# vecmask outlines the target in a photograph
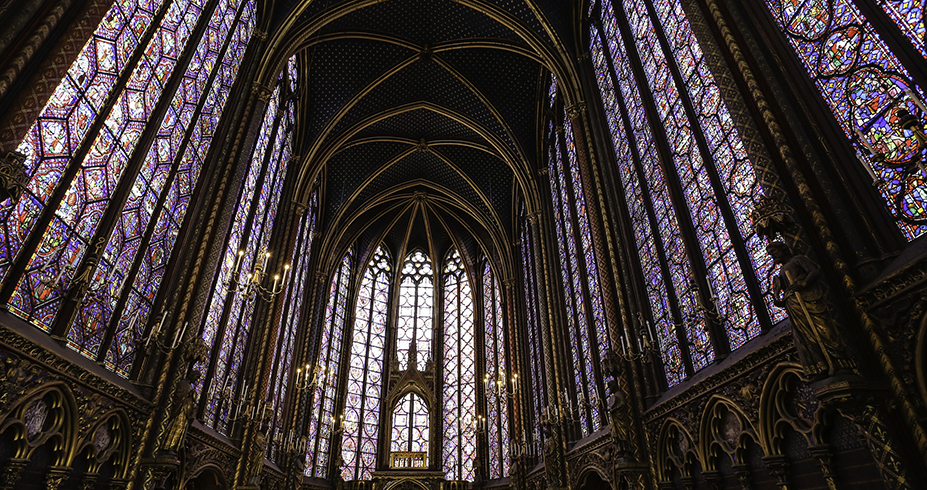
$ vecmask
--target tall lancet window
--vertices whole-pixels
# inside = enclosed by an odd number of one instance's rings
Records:
[[[228,245],[216,276],[206,316],[202,328],[202,336],[211,352],[209,366],[201,366],[206,373],[202,420],[208,425],[223,433],[227,432],[238,405],[232,400],[239,400],[248,391],[247,380],[240,380],[239,374],[253,319],[256,297],[240,290],[236,285],[247,283],[250,274],[257,268],[267,269],[270,265],[268,248],[282,188],[291,155],[292,132],[295,121],[295,103],[286,69],[281,76],[267,106],[261,129],[255,145],[247,175],[239,195],[238,206],[227,239]]]
[[[546,385],[546,375],[543,362],[543,345],[539,314],[545,314],[539,310],[538,295],[543,293],[539,289],[536,277],[536,259],[533,252],[533,237],[529,229],[529,224],[526,219],[524,207],[522,207],[521,249],[523,264],[523,276],[525,291],[526,331],[528,355],[528,364],[531,375],[529,379],[531,392],[528,398],[531,400],[534,424],[524,424],[529,427],[534,427],[533,431],[527,434],[528,443],[535,445],[536,454],[543,458],[543,442],[539,423],[543,407],[547,406]]]
[[[510,464],[508,397],[507,393],[511,392],[513,374],[507,370],[506,341],[502,296],[498,282],[488,261],[483,265],[482,286],[485,362],[484,388],[486,403],[486,430],[489,454],[488,463],[488,475],[490,479],[500,478],[507,475]]]
[[[380,246],[370,259],[358,292],[350,354],[350,368],[347,374],[347,387],[344,416],[344,431],[342,445],[342,456],[344,463],[342,477],[346,480],[368,480],[376,464],[377,442],[379,432],[381,393],[383,381],[385,354],[386,330],[392,272],[391,259],[386,249]]]
[[[444,262],[443,276],[444,332],[443,386],[444,440],[444,470],[446,480],[474,481],[474,459],[476,455],[476,389],[473,291],[459,251],[453,248],[447,255]]]
[[[266,406],[271,407],[273,415],[269,432],[268,457],[272,459],[278,458],[282,443],[285,411],[289,386],[294,376],[292,364],[297,332],[308,323],[308,314],[303,314],[306,308],[304,304],[305,292],[311,283],[310,270],[311,246],[316,227],[318,191],[314,191],[310,197],[309,205],[300,221],[296,244],[289,262],[293,264],[292,279],[287,285],[286,297],[277,330],[276,338],[277,342],[274,354],[273,371],[265,394]]]
[[[867,19],[852,0],[789,2],[766,0],[767,7],[831,110],[845,135],[855,146],[858,159],[875,183],[904,236],[910,241],[927,233],[927,179],[923,167],[916,164],[925,157],[925,149],[918,143],[916,134],[902,127],[900,111],[907,110],[922,127],[927,123],[924,87],[915,85],[907,67],[884,41],[873,25],[879,19]],[[922,65],[927,57],[924,2],[884,0],[879,3],[894,23],[880,24],[884,32],[899,32],[914,44]]]
[[[400,370],[408,369],[409,355],[414,342],[416,353],[416,367],[419,372],[425,371],[427,361],[431,358],[433,301],[434,295],[432,262],[423,251],[413,251],[406,258],[403,264],[399,294],[399,308],[396,352]]]
[[[762,240],[754,233],[748,214],[763,193],[755,177],[754,169],[679,1],[626,0],[621,2],[600,1],[593,4],[590,27],[591,53],[614,147],[625,201],[631,217],[650,311],[644,313],[642,329],[652,341],[655,337],[662,352],[667,383],[672,386],[714,361],[717,350],[727,351],[738,348],[761,332],[761,328],[783,318],[783,312],[772,304],[768,291],[773,265]],[[721,316],[711,321],[699,308],[700,301],[715,301]],[[613,5],[625,12],[616,16]]]
[[[565,400],[577,414],[584,435],[604,427],[605,421],[599,409],[599,403],[587,403],[599,398],[595,372],[596,359],[608,351],[608,338],[597,272],[586,208],[575,151],[572,126],[569,119],[564,116],[555,79],[550,90],[556,121],[551,121],[548,135],[549,165],[554,216],[564,292],[564,297],[573,363],[574,396],[567,392],[563,394]]]
[[[335,401],[338,385],[343,340],[354,258],[351,250],[343,258],[332,279],[330,293],[318,346],[318,360],[311,375],[316,381],[315,387],[312,392],[306,453],[305,475],[318,478],[329,478],[328,469],[334,422]]]
[[[194,193],[206,155],[254,27],[254,2],[242,0],[215,3],[186,0],[144,2],[123,0],[114,3],[70,68],[17,150],[25,154],[29,182],[18,204],[0,204],[0,302],[8,302],[9,310],[44,330],[67,337],[69,346],[123,376],[130,375],[137,343],[157,316],[151,310],[176,239],[185,220],[185,212]],[[74,303],[63,303],[65,292],[83,284],[87,288]],[[200,26],[206,27],[202,38],[193,39],[191,33]],[[127,62],[138,56],[138,63]]]

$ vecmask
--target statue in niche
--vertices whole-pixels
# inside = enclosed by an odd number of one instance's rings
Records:
[[[767,251],[776,264],[780,265],[779,274],[772,279],[772,290],[775,304],[786,309],[791,320],[796,344],[802,364],[807,375],[818,380],[833,376],[839,372],[853,373],[856,367],[841,336],[833,308],[828,299],[829,294],[827,286],[820,278],[821,271],[817,264],[804,255],[794,254],[788,246],[778,240],[767,245]]]
[[[260,485],[261,473],[264,467],[266,444],[266,438],[262,420],[257,420],[248,461],[246,466],[247,468],[246,475],[248,475],[247,484],[256,487]]]
[[[544,461],[545,471],[548,477],[549,486],[557,487],[561,487],[561,477],[559,465],[559,450],[560,438],[558,423],[546,415],[541,415],[540,424],[545,438],[544,451]]]
[[[607,405],[609,417],[609,426],[612,437],[620,454],[628,453],[629,449],[630,434],[629,423],[629,415],[627,412],[627,401],[616,380],[613,379],[608,381],[608,390],[611,394],[607,397]]]
[[[174,398],[165,435],[163,450],[175,453],[181,449],[185,436],[194,416],[196,396],[194,387],[200,376],[199,370],[192,370],[187,378],[181,378],[178,382],[175,391]]]

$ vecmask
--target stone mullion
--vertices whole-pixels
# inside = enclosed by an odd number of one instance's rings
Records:
[[[126,284],[128,288],[124,287],[114,309],[98,354],[97,362],[102,361],[105,357],[124,309],[132,290],[132,286],[135,280],[149,246],[151,238],[157,225],[187,148],[190,143],[193,133],[219,71],[228,48],[234,36],[234,31],[238,26],[241,16],[245,9],[241,7],[236,13],[235,18],[232,24],[233,28],[229,33],[218,53],[216,64],[210,74],[193,114],[189,125],[172,163],[171,169],[161,191],[156,204],[150,216],[148,224],[141,238],[134,260],[126,277]],[[149,314],[149,323],[156,317]],[[81,303],[84,298],[78,298],[77,306]],[[118,215],[114,221],[120,220]]]
[[[672,149],[669,147],[667,135],[656,107],[640,57],[635,48],[636,44],[629,26],[619,21],[618,25],[627,53],[629,64],[638,83],[638,88],[646,117],[651,129],[655,149],[663,172],[672,206],[673,212],[677,218],[679,229],[692,275],[702,281],[701,290],[706,290],[704,283],[707,276],[698,240],[689,216],[688,205],[677,177]],[[688,375],[694,374],[689,342],[685,330],[687,326],[683,322],[674,329]],[[628,18],[620,1],[611,0],[614,10],[619,17]],[[719,343],[715,335],[720,330],[709,325],[709,332],[713,346]],[[683,313],[680,308],[674,313],[681,318]],[[670,281],[668,288],[675,285]]]
[[[83,139],[63,170],[58,180],[59,184],[45,202],[44,207],[27,238],[23,242],[18,254],[14,259],[0,287],[0,304],[7,304],[28,264],[41,242],[47,229],[73,181],[81,169],[82,163],[93,145],[99,132],[103,127],[109,115],[124,89],[134,70],[143,56],[146,48],[160,26],[173,1],[166,1],[156,13],[138,43],[130,58],[126,61],[121,74],[117,77],[111,90],[98,112],[98,117],[93,121]],[[179,60],[177,64],[185,67],[186,63],[181,65]]]
[[[230,321],[237,325],[240,319],[230,319],[231,310],[230,305],[238,291],[233,287],[229,287],[223,305],[223,310],[216,329],[216,335],[213,341],[212,351],[216,351],[220,348],[228,329]],[[260,173],[254,189],[259,193],[262,188],[267,177],[269,163],[273,153],[272,149],[280,124],[281,114],[278,110],[273,126],[268,145],[262,160]],[[210,357],[209,365],[204,379],[197,413],[202,417],[208,398],[208,394],[212,384],[218,357],[214,352]],[[250,233],[253,226],[258,197],[256,197],[248,212],[239,247],[241,249],[246,250],[251,239]],[[232,270],[230,277],[230,284],[237,284],[238,279],[236,275],[238,271]],[[218,417],[222,408],[222,404],[231,401],[220,398],[220,406],[217,407],[215,416]],[[237,194],[240,201],[244,186],[244,180]],[[255,261],[260,260],[257,250],[254,256]],[[225,233],[226,238],[231,230],[232,223]],[[220,280],[217,272],[213,282]],[[207,309],[213,299],[206,304]],[[220,255],[220,261],[224,259]],[[240,384],[235,388],[241,388]]]
[[[259,381],[255,385],[256,392],[255,401],[259,407],[263,404],[266,410],[267,402],[265,398],[271,378],[281,359],[275,352],[283,356],[282,346],[278,346],[280,330],[274,327],[281,324],[281,318],[289,307],[286,303],[290,289],[284,282],[280,293],[260,310],[256,310],[253,318],[254,326],[263,325],[263,329],[256,329],[249,346],[247,360],[257,361],[254,365],[255,373]],[[276,264],[285,264],[287,259],[298,246],[297,242],[300,230],[300,223],[306,208],[291,200],[285,212],[285,220],[281,223],[280,231],[274,239],[281,248]],[[252,428],[249,437],[253,437],[254,431],[258,430],[265,417],[263,412],[256,421],[258,426]],[[259,449],[243,445],[243,462],[248,460],[247,452]],[[293,195],[293,179],[290,180],[288,192],[283,192],[283,199]],[[255,359],[254,350],[263,346],[263,354]],[[272,437],[269,424],[266,436]],[[289,278],[295,283],[296,278]],[[266,443],[273,444],[273,440]]]
[[[515,333],[516,318],[514,290],[515,280],[510,278],[503,281],[505,294],[504,301],[508,327],[505,332],[508,339],[506,351],[509,357],[508,367],[511,374],[506,381],[506,385],[519,386],[511,382],[517,373],[518,360],[523,357],[518,355],[520,344],[519,340]],[[520,400],[520,388],[515,388],[510,399],[508,408],[511,414],[510,421],[510,439],[519,445],[522,441],[522,418]],[[510,453],[510,457],[514,457],[514,454]]]
[[[434,395],[435,404],[429,412],[432,430],[431,434],[444,434],[443,416],[444,412],[444,345],[445,335],[444,318],[445,278],[447,274],[443,273],[444,262],[439,262],[439,257],[432,249],[433,277],[433,300],[432,309],[433,319],[432,323],[433,367],[434,379],[432,388]],[[443,470],[443,437],[432,435],[429,441],[429,467],[438,470]]]
[[[290,360],[290,366],[289,373],[293,373],[302,364],[296,360],[299,353],[296,347],[299,334],[299,311],[302,305],[287,301],[295,291],[301,278],[296,275],[300,272],[298,265],[299,256],[306,253],[308,237],[302,237],[301,232],[304,221],[309,219],[306,206],[298,201],[292,201],[291,205],[295,208],[296,222],[294,261],[291,265],[290,283],[283,285],[284,289],[279,293],[284,295],[284,301],[278,319],[273,323],[278,324],[292,315],[296,314],[296,321],[282,328],[293,328],[297,330],[292,339],[293,356]],[[292,376],[282,382],[287,388],[287,393],[284,399],[280,401],[278,407],[284,414],[279,426],[274,419],[270,427],[282,438],[288,425],[288,402],[291,398]],[[280,454],[284,443],[271,440],[267,443],[274,446],[273,460],[285,470],[286,466],[280,463]],[[279,362],[269,369],[270,380],[278,380],[283,374],[278,368],[282,364]],[[279,360],[285,355],[282,342],[274,339],[275,358]],[[306,271],[302,270],[304,278]],[[300,236],[305,240],[299,241]],[[280,339],[279,332],[276,338]]]
[[[869,337],[871,348],[880,362],[882,370],[888,378],[893,394],[900,403],[899,409],[922,458],[927,452],[927,434],[921,424],[913,402],[908,395],[905,385],[887,351],[884,335],[855,294],[858,288],[852,271],[837,242],[833,231],[814,192],[803,174],[777,118],[773,113],[748,61],[728,25],[718,0],[702,0],[707,7],[737,65],[738,70],[750,90],[751,97],[762,115],[764,124],[773,139],[786,168],[787,174],[799,193],[801,201],[811,218],[814,230],[823,243],[823,249],[838,277],[837,287],[849,294],[851,303]],[[729,10],[726,4],[724,10]]]

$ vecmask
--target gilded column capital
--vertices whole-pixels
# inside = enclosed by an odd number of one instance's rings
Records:
[[[272,93],[272,89],[258,83],[254,83],[252,87],[252,93],[256,95],[259,100],[266,103],[268,102]]]
[[[585,102],[580,101],[573,105],[565,109],[566,115],[571,119],[575,119],[585,114],[587,107]]]

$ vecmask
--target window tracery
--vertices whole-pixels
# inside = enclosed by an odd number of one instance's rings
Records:
[[[150,3],[122,0],[113,5],[78,56],[17,150],[26,155],[27,174],[32,178],[22,199],[15,205],[0,205],[0,277],[11,291],[10,310],[44,330],[49,330],[59,315],[64,293],[75,280],[88,281],[87,293],[78,297],[75,324],[66,326],[69,346],[120,374],[129,377],[137,346],[151,317],[151,309],[214,134],[254,26],[254,4],[249,0],[228,1],[204,10],[208,2],[185,0]],[[190,44],[191,32],[205,22],[203,41]],[[7,277],[17,262],[26,269],[21,277]],[[80,267],[90,267],[89,276],[74,279]],[[178,89],[170,92],[169,80],[180,75]],[[99,255],[99,264],[88,261],[90,253]],[[184,53],[189,52],[192,59],[186,63]]]
[[[346,480],[369,479],[376,465],[377,443],[379,431],[381,398],[384,369],[387,320],[392,278],[392,261],[386,249],[381,245],[371,257],[358,293],[350,354],[344,417],[344,433],[342,445],[342,456],[344,463],[342,477]]]

